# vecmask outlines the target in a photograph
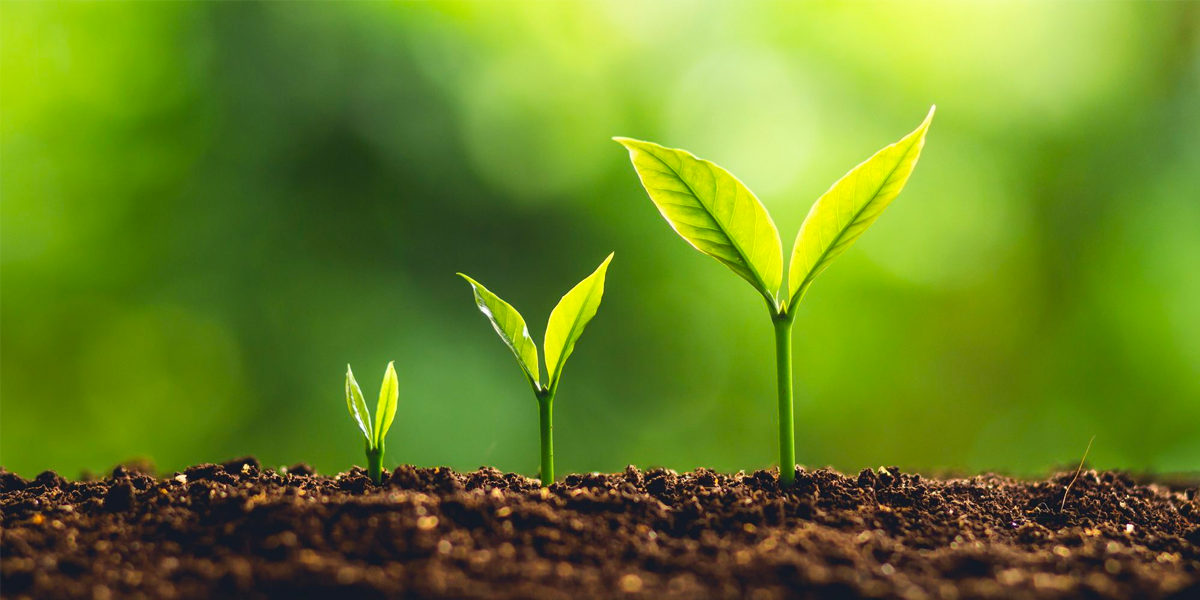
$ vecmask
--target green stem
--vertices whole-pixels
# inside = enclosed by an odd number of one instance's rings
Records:
[[[777,364],[778,413],[780,468],[780,486],[791,486],[795,480],[795,453],[792,368],[792,338],[791,333],[793,321],[787,314],[773,316]]]
[[[369,442],[367,443],[366,454],[368,468],[367,466],[368,473],[373,483],[377,485],[381,484],[382,474],[382,461],[384,453],[384,448],[382,440],[378,449],[372,449]]]
[[[547,487],[554,482],[553,440],[552,410],[554,395],[552,390],[547,392],[539,393],[537,397],[539,408],[540,425],[541,463],[540,477],[543,487]]]

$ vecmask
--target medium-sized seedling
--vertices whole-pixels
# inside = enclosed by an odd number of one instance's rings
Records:
[[[780,471],[780,484],[789,485],[795,480],[791,330],[798,306],[815,279],[863,234],[903,189],[916,164],[934,113],[933,108],[917,130],[883,149],[848,172],[817,200],[801,225],[791,256],[786,294],[781,295],[783,254],[779,233],[768,212],[746,185],[720,166],[684,151],[628,138],[613,138],[628,150],[635,169],[648,195],[675,231],[696,249],[718,260],[747,281],[765,298],[774,326],[777,358]]]
[[[543,486],[550,486],[554,479],[552,408],[565,362],[572,352],[585,327],[595,315],[602,299],[607,268],[614,255],[610,254],[595,271],[563,296],[550,315],[545,335],[544,346],[547,380],[542,384],[537,348],[528,331],[525,321],[517,310],[466,274],[457,273],[471,285],[478,308],[489,320],[497,333],[513,353],[536,397],[539,406],[541,463],[540,478]]]
[[[382,384],[373,423],[361,390],[353,375],[350,365],[347,365],[345,388],[347,406],[365,439],[368,470],[371,480],[377,485],[381,483],[382,469],[382,462],[384,454],[384,438],[395,417],[398,397],[398,380],[393,361],[388,363]]]

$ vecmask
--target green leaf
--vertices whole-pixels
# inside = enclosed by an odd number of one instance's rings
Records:
[[[471,285],[478,308],[489,320],[497,333],[514,354],[527,377],[537,386],[540,380],[537,348],[530,336],[524,319],[513,307],[488,290],[481,284],[464,274],[457,273]]]
[[[398,380],[393,361],[388,364],[382,384],[378,401],[374,427],[374,446],[378,448],[382,447],[382,442],[394,419],[397,407],[398,395]]]
[[[801,227],[796,240],[789,269],[789,293],[788,310],[799,303],[816,277],[824,271],[830,263],[854,243],[900,193],[916,165],[936,107],[931,107],[927,117],[917,129],[899,141],[882,149],[869,159],[855,167],[832,186],[812,207]]]
[[[653,143],[618,137],[613,139],[626,147],[643,186],[663,216],[677,233],[698,250],[718,260],[750,283],[775,306],[775,297],[782,281],[782,246],[777,228],[763,205],[745,185],[729,172],[709,161],[700,159],[685,151],[666,148]]]
[[[360,388],[354,377],[350,365],[347,365],[346,382],[345,380],[346,401],[350,413],[355,420],[364,436],[370,444],[371,436],[369,427],[370,419],[370,415]]]
[[[548,387],[553,390],[560,378],[564,364],[571,354],[577,341],[588,323],[595,315],[602,299],[607,268],[613,257],[611,253],[595,271],[563,296],[550,315],[545,336],[545,352],[548,377]]]

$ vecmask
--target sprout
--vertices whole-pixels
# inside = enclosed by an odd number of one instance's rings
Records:
[[[374,421],[372,421],[361,390],[348,364],[345,385],[347,407],[365,439],[368,470],[371,480],[377,485],[381,483],[382,461],[384,454],[384,438],[394,419],[398,397],[398,381],[393,362],[389,362],[382,383]]]
[[[530,336],[523,317],[513,307],[467,275],[459,273],[472,287],[477,307],[489,320],[497,333],[514,354],[536,397],[539,407],[541,454],[541,482],[544,487],[554,482],[552,408],[564,365],[587,324],[595,315],[602,299],[607,268],[613,256],[611,253],[594,272],[563,296],[550,315],[545,336],[545,356],[547,380],[542,384],[536,344]]]
[[[774,325],[777,358],[780,470],[780,484],[789,485],[795,480],[791,330],[797,307],[817,276],[864,233],[901,191],[917,163],[934,112],[932,108],[923,123],[905,138],[883,149],[842,177],[814,204],[800,228],[791,257],[786,295],[781,295],[783,255],[779,232],[763,205],[745,185],[725,169],[682,150],[666,148],[653,143],[624,138],[613,138],[628,149],[632,162],[647,193],[674,230],[696,249],[718,260],[747,281],[764,297]]]

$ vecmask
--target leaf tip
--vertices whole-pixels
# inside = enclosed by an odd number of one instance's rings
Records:
[[[615,251],[609,254],[596,269],[595,273],[599,274],[602,278],[606,276],[607,270],[611,261],[615,255]]]
[[[385,371],[385,379],[393,383],[398,383],[398,376],[394,366],[394,361],[390,361]],[[396,396],[396,391],[397,390],[393,389],[393,396]]]
[[[620,136],[616,136],[611,139],[620,144],[631,152],[648,144],[648,142],[627,137]]]
[[[390,389],[390,400],[393,404],[398,396],[398,376],[394,366],[394,361],[389,361],[384,377],[385,381],[385,388]]]

